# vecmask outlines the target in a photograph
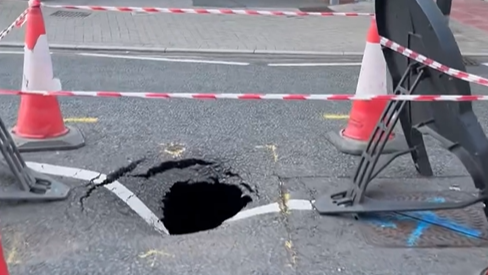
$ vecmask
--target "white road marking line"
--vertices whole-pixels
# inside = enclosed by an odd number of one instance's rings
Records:
[[[231,222],[248,218],[264,214],[274,213],[278,213],[281,211],[279,206],[278,203],[270,203],[272,204],[264,205],[260,206],[242,211],[237,214],[233,217],[226,220],[225,222]]]
[[[209,60],[187,59],[175,59],[155,57],[138,56],[120,55],[103,54],[89,53],[78,53],[76,54],[81,56],[102,57],[110,58],[127,59],[138,60],[159,61],[168,62],[191,63],[200,63],[207,64],[226,65],[247,66],[251,63],[243,62],[233,62],[227,61]]]
[[[22,51],[0,51],[0,54],[24,54],[24,52]]]
[[[482,63],[482,65],[487,66],[488,66],[488,63]]]
[[[240,212],[233,217],[226,220],[225,223],[232,222],[248,218],[265,214],[274,213],[278,213],[281,211],[280,207],[278,203],[272,203],[270,204],[264,205],[249,209]],[[293,199],[288,201],[287,202],[287,208],[290,210],[314,210],[311,202],[307,200],[297,200]]]
[[[113,182],[104,186],[108,190],[113,193],[129,206],[137,214],[157,231],[161,233],[170,234],[163,224],[159,219],[137,196],[118,181]],[[27,166],[32,169],[41,173],[58,176],[73,178],[86,181],[91,181],[93,178],[100,177],[93,183],[98,184],[106,179],[106,175],[98,172],[77,168],[67,167],[35,162],[26,162]],[[281,210],[277,202],[241,211],[233,217],[226,220],[225,223],[246,219],[255,216],[272,213],[279,213]],[[295,200],[293,199],[288,201],[287,205],[289,210],[313,210],[312,202],[305,200]]]
[[[320,67],[318,66],[325,67],[331,67],[336,66],[334,67],[347,66],[359,66],[362,64],[359,62],[338,62],[336,63],[272,63],[268,64],[268,66],[273,67]]]
[[[118,197],[124,202],[145,221],[159,232],[169,234],[163,223],[159,219],[138,197],[118,181],[115,181],[110,184],[103,186]],[[93,171],[75,168],[39,163],[31,162],[26,162],[27,166],[36,171],[47,174],[72,178],[88,181],[100,175],[100,177],[93,183],[98,184],[106,179],[106,175]]]
[[[315,201],[301,200],[292,199],[288,201],[287,204],[288,209],[293,210],[312,210],[314,209],[312,203]]]
[[[14,54],[23,55],[24,53],[24,51],[0,51],[0,54]],[[50,52],[50,54],[53,54],[53,52]]]

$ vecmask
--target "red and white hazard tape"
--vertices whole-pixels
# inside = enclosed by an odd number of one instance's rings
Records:
[[[72,5],[53,5],[42,3],[42,6],[51,8],[70,9],[82,10],[99,11],[133,12],[146,13],[161,13],[184,14],[223,14],[227,15],[231,14],[236,15],[251,15],[274,16],[317,16],[321,17],[338,16],[354,17],[363,16],[373,16],[374,13],[341,12],[316,12],[274,11],[231,9],[203,9],[199,8],[195,9],[181,8],[170,8],[148,7],[126,7],[104,6],[94,6]]]
[[[469,82],[477,84],[488,87],[488,79],[472,74],[454,69],[440,63],[436,61],[425,56],[415,52],[395,42],[381,36],[380,44],[392,50],[427,66],[434,69],[453,77]]]
[[[196,14],[227,14],[250,15],[288,16],[374,16],[374,13],[330,12],[305,12],[283,11],[268,11],[246,10],[222,9],[191,9],[169,8],[145,7],[125,7],[103,6],[62,5],[51,5],[42,3],[43,6],[53,8],[76,9],[81,10],[104,11],[133,12],[158,13],[174,13],[179,14],[183,13]],[[382,37],[381,44],[403,55],[439,71],[456,78],[488,87],[488,79],[451,68],[402,46],[386,38]]]
[[[0,33],[0,40],[1,40],[15,27],[22,27],[25,22],[26,18],[26,15],[28,11],[28,9],[26,9],[12,24],[2,31]]]
[[[126,92],[104,91],[24,91],[0,89],[0,95],[31,95],[54,96],[62,96],[73,97],[77,96],[86,97],[101,97],[118,98],[122,97],[154,99],[168,99],[172,98],[209,100],[224,99],[253,100],[278,100],[293,101],[314,100],[329,101],[372,100],[391,100],[414,101],[488,101],[488,95],[395,95],[360,95],[338,94],[316,94],[312,95],[302,94],[245,94],[217,93],[206,94],[200,93],[148,93]]]
[[[184,93],[144,93],[122,92],[100,91],[28,91],[0,90],[0,95],[19,95],[30,94],[60,96],[117,97],[128,97],[161,99],[176,98],[199,99],[228,99],[251,100],[318,100],[333,101],[356,100],[393,100],[416,101],[484,101],[488,100],[488,96],[480,95],[472,95],[468,96],[458,95],[352,95],[332,94],[310,95],[286,94],[228,94],[224,93],[218,94]],[[238,10],[226,9],[189,9],[167,8],[143,7],[124,7],[57,5],[47,5],[43,3],[44,7],[71,9],[91,10],[96,11],[140,12],[153,13],[167,13],[214,14],[268,15],[275,16],[372,16],[375,14],[365,13],[308,12],[273,11]],[[407,57],[448,75],[462,80],[488,87],[488,79],[472,74],[451,68],[411,50],[395,42],[381,36],[380,43],[384,46]],[[16,26],[22,25],[25,21],[26,10],[6,29],[0,33],[0,41],[12,29]]]

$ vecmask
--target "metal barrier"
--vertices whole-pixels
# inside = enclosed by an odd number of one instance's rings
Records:
[[[472,102],[423,102],[390,101],[371,136],[366,149],[363,153],[349,189],[326,195],[316,200],[314,204],[320,214],[331,214],[385,212],[453,209],[462,208],[481,202],[486,205],[488,201],[488,191],[486,187],[488,180],[488,140],[472,109]],[[478,196],[466,201],[458,202],[419,202],[381,201],[367,196],[366,190],[370,182],[388,165],[396,158],[402,155],[410,154],[417,170],[422,176],[432,176],[433,174],[423,139],[422,134],[428,134],[436,139],[462,162],[472,178],[475,185],[480,191]],[[390,1],[386,0],[376,0],[375,6],[378,29],[380,35],[407,47],[413,51],[429,57],[449,67],[462,71],[466,70],[456,41],[446,22],[442,13],[433,1],[415,0]],[[471,95],[469,83],[456,78],[452,78],[412,58],[407,58],[385,47],[384,54],[395,88],[394,95],[425,94]],[[409,148],[402,152],[380,158],[381,152],[399,119]],[[486,207],[484,215],[488,215]]]
[[[11,200],[17,201],[20,200],[27,201],[58,200],[67,198],[69,194],[70,188],[62,183],[58,182],[43,174],[34,171],[26,166],[26,164],[19,152],[7,128],[0,117],[0,151],[4,159],[0,163],[4,165],[6,164],[12,173],[18,186],[13,186],[9,189],[5,189],[0,192],[0,200],[6,201]]]
[[[438,7],[442,13],[446,18],[447,22],[449,22],[449,18],[452,6],[452,0],[437,0],[437,2],[436,2]]]

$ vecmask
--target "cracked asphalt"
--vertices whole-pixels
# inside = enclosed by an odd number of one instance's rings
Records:
[[[257,216],[223,225],[217,229],[194,234],[169,236],[158,233],[138,216],[122,201],[106,190],[99,189],[85,201],[85,211],[81,212],[78,200],[85,192],[85,188],[75,188],[67,201],[32,204],[0,204],[0,217],[5,255],[13,274],[59,275],[114,274],[223,274],[308,274],[440,274],[445,275],[474,274],[486,265],[487,248],[402,248],[390,249],[369,244],[362,233],[360,224],[351,219],[320,216],[312,211],[285,211]],[[260,191],[246,209],[290,199],[313,199],[326,192],[347,186],[357,158],[341,154],[324,139],[327,132],[345,125],[346,119],[326,119],[324,115],[340,118],[350,112],[350,102],[324,102],[240,101],[150,100],[119,98],[59,98],[64,116],[71,121],[93,121],[89,122],[66,122],[81,129],[88,143],[84,148],[70,151],[23,154],[26,160],[57,165],[81,168],[107,174],[145,155],[148,159],[133,172],[141,173],[163,161],[185,158],[219,159],[231,167]],[[64,89],[91,90],[197,92],[334,93],[339,94],[354,93],[360,67],[268,67],[261,61],[245,66],[159,62],[78,56],[70,52],[54,52],[53,57],[55,76],[61,79]],[[395,183],[401,190],[440,189],[447,190],[454,185],[466,192],[473,192],[473,185],[459,162],[438,146],[433,140],[425,138],[436,178],[426,180],[417,175],[409,157],[399,158],[381,174],[379,184]],[[148,179],[125,177],[118,180],[133,192],[157,215],[161,215],[161,199],[173,182],[190,177],[183,171],[171,171]],[[2,88],[17,89],[21,84],[23,56],[1,54],[0,81]],[[2,117],[9,127],[15,124],[19,98],[5,95],[0,103]],[[488,124],[488,111],[483,102],[473,104],[479,120],[485,129]],[[471,67],[469,71],[488,77],[488,67]],[[69,178],[58,179],[73,187],[87,183]],[[487,94],[487,88],[472,86],[472,94]],[[246,57],[232,57],[238,61]]]

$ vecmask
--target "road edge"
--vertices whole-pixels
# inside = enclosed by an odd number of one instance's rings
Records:
[[[335,52],[319,51],[297,51],[275,50],[261,50],[257,49],[253,50],[229,49],[211,49],[189,48],[143,47],[117,46],[106,46],[63,44],[49,44],[50,49],[65,50],[75,50],[98,51],[113,51],[146,52],[169,53],[219,53],[242,54],[277,54],[284,55],[282,54],[298,55],[325,55],[346,56],[363,55],[363,52],[355,52],[339,51]],[[0,44],[0,48],[23,48],[25,43],[14,42],[5,42]],[[488,53],[486,53],[487,57]]]
[[[225,53],[234,54],[253,54],[300,55],[311,56],[315,55],[340,56],[362,56],[364,52],[358,52],[338,51],[334,52],[322,51],[298,51],[276,50],[261,50],[257,49],[253,50],[229,49],[211,49],[189,48],[167,48],[163,47],[159,48],[155,47],[141,47],[119,46],[97,46],[91,45],[59,44],[49,44],[50,49],[61,50],[74,50],[97,51],[119,51],[149,53],[207,53],[221,54]],[[12,42],[0,43],[0,48],[23,48],[25,43]],[[464,52],[462,56],[469,56],[488,57],[488,53]]]

